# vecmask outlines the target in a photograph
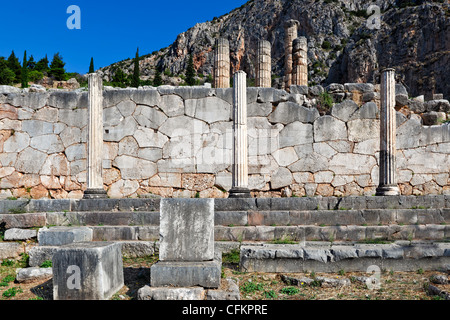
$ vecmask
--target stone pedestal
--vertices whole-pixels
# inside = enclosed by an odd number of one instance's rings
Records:
[[[285,77],[284,79],[285,87],[288,91],[292,83],[293,59],[293,42],[298,36],[298,31],[299,21],[290,19],[292,20],[287,20],[284,26],[285,30]]]
[[[151,287],[158,287],[170,286],[175,287],[186,287],[199,286],[207,288],[218,288],[220,284],[221,272],[221,263],[214,259],[214,199],[162,199],[160,206],[160,261],[151,267]]]
[[[87,180],[87,189],[84,193],[84,199],[88,199],[107,198],[107,194],[103,187],[102,167],[103,141],[103,86],[101,77],[96,72],[88,75],[89,90],[88,111],[89,116],[88,125],[88,137]]]
[[[214,65],[214,84],[215,88],[230,88],[230,56],[229,41],[225,39],[221,38],[216,40],[215,46]]]
[[[118,291],[124,286],[123,265],[120,243],[102,242],[81,242],[60,247],[53,256],[53,290],[54,300],[108,300]]]
[[[270,88],[272,83],[271,74],[271,42],[264,40],[258,42],[257,54],[256,75],[256,87],[261,87]]]
[[[293,85],[306,86],[308,85],[308,77],[307,54],[307,39],[304,37],[299,37],[294,40],[293,45],[293,80],[292,78]]]
[[[382,71],[381,78],[381,87],[380,140],[380,163],[379,186],[376,191],[376,196],[391,196],[400,194],[396,178],[396,164],[395,160],[396,154],[396,113],[395,108],[395,69],[386,69]]]
[[[247,198],[251,197],[248,187],[248,153],[247,118],[247,98],[246,75],[245,71],[237,71],[234,76],[233,123],[234,140],[233,141],[233,162],[232,183],[232,187],[229,193],[229,198]]]

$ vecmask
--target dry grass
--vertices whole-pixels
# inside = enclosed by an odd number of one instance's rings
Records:
[[[424,289],[424,284],[428,283],[430,276],[438,272],[386,272],[381,275],[381,288],[377,290],[370,290],[361,282],[352,281],[350,286],[339,288],[331,288],[304,286],[294,287],[283,282],[280,274],[264,273],[239,273],[235,264],[225,264],[223,270],[223,277],[231,278],[237,281],[241,290],[241,300],[248,300],[433,300],[439,298],[428,296]],[[118,293],[113,296],[112,300],[135,300],[137,296],[137,290],[150,283],[150,266],[157,261],[157,257],[150,257],[146,258],[124,259],[124,269],[125,285]],[[11,282],[6,286],[0,286],[0,300],[53,300],[53,289],[52,280],[45,281],[40,281],[24,284]],[[299,278],[321,276],[328,278],[349,278],[368,275],[363,273],[344,273],[330,274],[318,273],[314,275],[308,274],[284,274],[286,275]],[[23,266],[24,262],[16,261],[13,266],[0,266],[0,281],[9,275],[15,276],[15,269]],[[16,296],[4,297],[2,293],[12,288],[16,288]],[[442,290],[450,292],[450,285],[437,285]]]

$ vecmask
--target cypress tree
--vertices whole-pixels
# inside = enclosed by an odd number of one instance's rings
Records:
[[[94,65],[94,60],[92,56],[91,59],[89,69],[89,73],[93,73],[95,72]]]
[[[15,75],[14,80],[16,83],[21,81],[21,70],[22,68],[20,64],[19,60],[15,55],[14,51],[12,51],[12,52],[8,59],[8,68],[12,71],[13,71]]]
[[[140,83],[140,79],[139,60],[139,49],[138,47],[136,54],[136,56],[134,60],[134,70],[133,75],[131,81],[131,86],[137,88],[139,87]]]
[[[54,56],[52,61],[50,67],[49,75],[53,77],[54,77],[55,80],[60,81],[65,80],[65,70],[64,68],[65,64],[62,59],[62,58],[58,52]]]
[[[163,83],[161,73],[159,70],[160,69],[156,69],[155,75],[153,81],[153,86],[156,87],[161,86]]]
[[[186,83],[190,86],[196,85],[194,84],[196,83],[195,76],[196,74],[193,61],[193,57],[191,54],[189,57],[186,73]]]
[[[25,50],[24,55],[23,62],[22,64],[21,79],[22,88],[27,88],[28,86],[28,77],[27,60],[27,54]]]
[[[33,71],[36,67],[36,63],[32,54],[27,62],[27,66],[28,70]]]

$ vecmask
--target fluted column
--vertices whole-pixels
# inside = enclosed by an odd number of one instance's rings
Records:
[[[106,198],[106,192],[103,187],[102,165],[103,143],[103,86],[101,77],[95,73],[90,73],[88,77],[89,92],[88,93],[88,139],[87,143],[88,147],[87,166],[87,189],[84,193],[84,199],[102,198]]]
[[[271,42],[264,40],[260,40],[258,43],[257,54],[256,77],[256,87],[263,87],[270,88],[272,83],[271,74]]]
[[[293,41],[297,38],[299,21],[290,19],[284,24],[285,30],[285,76],[284,80],[285,84],[285,89],[289,90],[292,83],[293,58],[292,54],[293,50]]]
[[[234,83],[233,90],[234,94],[233,103],[233,130],[234,134],[233,145],[233,157],[232,188],[229,195],[230,198],[247,198],[251,197],[248,187],[248,148],[247,125],[247,98],[246,73],[243,71],[237,71],[234,75],[233,79]]]
[[[308,77],[307,54],[307,41],[306,37],[298,37],[293,42],[293,74],[292,85],[301,85],[308,86]]]
[[[215,88],[230,88],[230,57],[229,40],[221,38],[216,40],[215,48],[214,63],[214,84]]]
[[[376,192],[377,196],[399,195],[400,193],[397,183],[396,176],[396,164],[395,160],[396,152],[396,112],[394,108],[395,106],[395,70],[390,68],[382,71],[381,78],[381,99],[380,150],[380,171],[379,178],[380,182]]]

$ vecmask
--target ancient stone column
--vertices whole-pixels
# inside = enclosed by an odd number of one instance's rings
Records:
[[[214,65],[214,84],[215,88],[230,88],[230,56],[229,41],[225,39],[221,38],[216,40],[215,48]]]
[[[396,103],[395,98],[395,70],[390,68],[382,71],[381,78],[381,98],[380,149],[380,163],[379,186],[376,191],[377,196],[399,195],[400,193],[396,180],[396,165],[395,161],[396,151],[396,112],[394,108]]]
[[[229,193],[229,198],[251,198],[250,190],[248,188],[248,147],[247,124],[247,97],[246,74],[244,71],[237,71],[234,75],[233,119],[233,134],[234,132],[233,146],[232,187]]]
[[[84,199],[106,198],[106,192],[103,187],[102,167],[103,141],[103,86],[101,77],[97,73],[92,73],[88,75],[89,92],[88,95],[88,139],[87,143],[88,147],[87,166],[87,189],[84,193]]]
[[[307,41],[306,37],[298,37],[293,42],[293,74],[292,85],[301,85],[308,86],[308,77],[307,54]]]
[[[258,42],[257,53],[256,76],[256,87],[263,87],[270,88],[272,83],[271,74],[271,43],[265,40],[261,40]]]
[[[285,85],[285,89],[289,90],[290,86],[292,83],[293,55],[292,57],[293,49],[293,42],[297,37],[299,21],[290,19],[284,24],[285,30],[285,79],[284,77]]]

